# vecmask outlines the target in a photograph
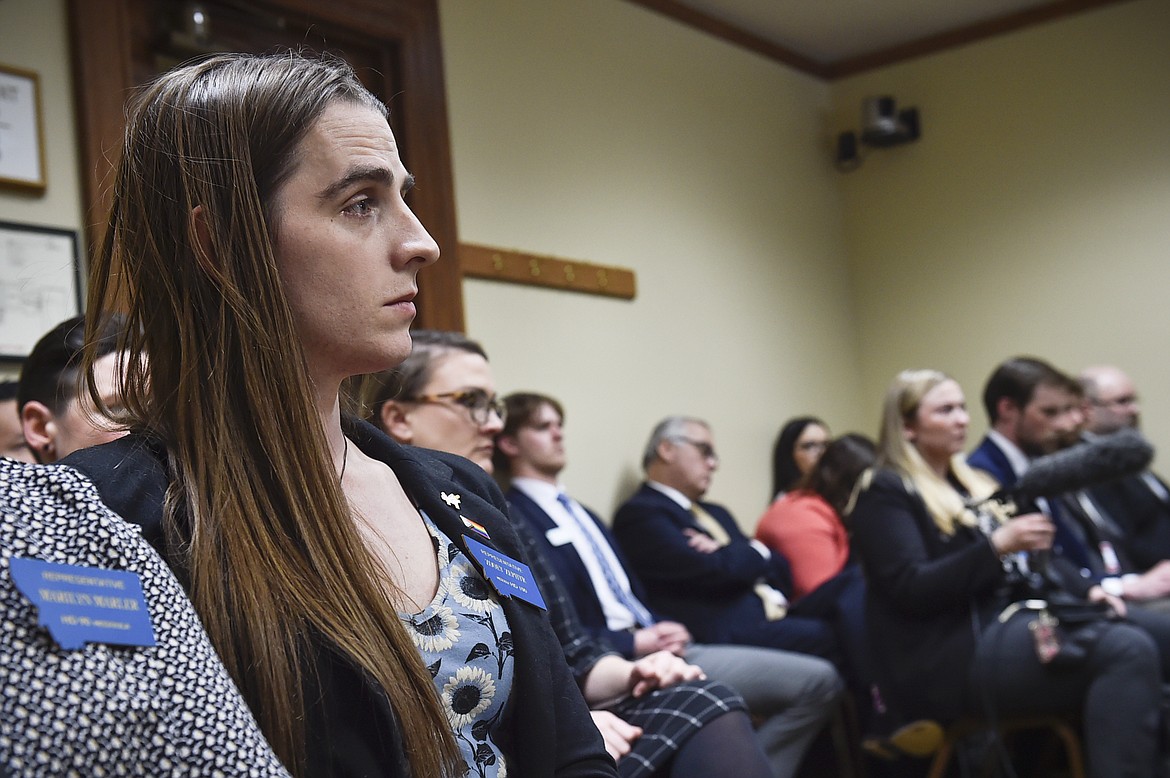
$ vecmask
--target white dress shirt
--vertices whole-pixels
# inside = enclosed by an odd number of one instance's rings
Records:
[[[608,628],[612,630],[630,629],[638,626],[634,613],[614,595],[601,565],[607,565],[613,578],[629,598],[634,599],[628,576],[605,536],[581,505],[569,497],[572,513],[558,500],[558,495],[564,493],[559,484],[552,484],[538,479],[519,477],[512,479],[511,485],[532,499],[558,526],[546,532],[546,539],[554,548],[571,542],[587,571],[605,616]],[[585,538],[584,533],[591,535],[603,558],[599,559],[592,544]]]

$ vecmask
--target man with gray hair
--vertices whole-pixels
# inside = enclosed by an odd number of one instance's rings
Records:
[[[1089,489],[1091,498],[1125,533],[1129,561],[1142,572],[1163,566],[1162,561],[1170,558],[1170,491],[1165,483],[1150,470]],[[1078,377],[1084,393],[1085,437],[1110,434],[1124,428],[1138,428],[1140,423],[1139,399],[1133,382],[1125,372],[1116,366],[1100,365],[1084,369]]]
[[[652,432],[642,459],[647,481],[617,510],[612,531],[645,588],[651,607],[684,624],[700,642],[754,645],[802,652],[837,661],[839,648],[829,621],[790,613],[786,591],[790,591],[791,577],[787,561],[757,541],[747,539],[725,507],[701,501],[719,464],[709,424],[697,418],[670,416],[659,423]]]

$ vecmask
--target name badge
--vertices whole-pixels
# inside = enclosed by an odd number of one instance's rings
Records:
[[[555,547],[559,547],[571,543],[573,539],[573,533],[570,528],[558,526],[548,530],[545,534],[548,542]]]
[[[529,567],[506,555],[479,542],[469,535],[464,535],[469,552],[480,564],[485,577],[501,596],[515,597],[543,609],[547,609]]]
[[[12,578],[16,586],[38,609],[38,625],[44,626],[60,647],[69,650],[83,648],[86,643],[97,643],[147,647],[157,645],[140,579],[137,573],[52,563],[34,559],[14,557],[9,559]]]

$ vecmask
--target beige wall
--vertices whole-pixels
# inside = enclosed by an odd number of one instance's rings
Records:
[[[606,515],[638,477],[637,454],[654,420],[671,411],[711,418],[725,463],[712,492],[750,526],[766,499],[770,443],[780,421],[796,412],[819,411],[839,430],[874,427],[879,394],[893,372],[908,365],[937,365],[955,373],[974,396],[992,364],[1009,353],[1038,352],[1071,369],[1092,361],[1115,360],[1134,372],[1146,401],[1147,427],[1160,447],[1170,446],[1170,364],[1162,357],[1170,316],[1163,294],[1170,229],[1170,6],[1162,0],[1137,0],[831,85],[817,81],[622,1],[440,0],[461,236],[468,241],[630,267],[638,273],[639,296],[628,302],[475,281],[465,284],[469,330],[490,349],[501,390],[540,389],[561,397],[569,408],[570,489]],[[64,0],[0,0],[0,61],[39,72],[45,102],[49,187],[43,198],[0,190],[0,218],[77,229],[82,225]],[[845,176],[829,165],[830,138],[837,130],[856,126],[861,97],[885,92],[921,109],[925,137],[913,146],[873,153],[860,170]]]
[[[47,187],[43,195],[28,194],[17,190],[0,188],[0,220],[78,230],[80,246],[82,221],[79,166],[76,139],[70,57],[66,28],[65,0],[1,0],[0,5],[0,63],[38,72],[44,122]],[[18,370],[17,366],[0,363],[0,377],[13,377]]]
[[[1170,2],[1136,0],[851,79],[833,87],[837,127],[857,126],[863,96],[888,93],[921,110],[924,137],[915,145],[872,152],[859,170],[840,177],[845,199],[847,247],[855,293],[854,307],[862,324],[860,360],[864,396],[876,399],[898,369],[933,365],[953,373],[965,387],[980,428],[986,421],[978,398],[988,373],[1000,360],[1022,352],[1043,356],[1072,372],[1094,362],[1118,362],[1133,374],[1143,395],[1147,431],[1162,451],[1170,451],[1170,361],[1165,357],[1170,315],[1166,289],[1170,264]]]
[[[637,272],[639,295],[630,303],[482,281],[465,284],[468,329],[490,352],[500,390],[532,389],[552,393],[567,404],[570,466],[564,476],[569,489],[607,516],[640,477],[640,451],[654,423],[669,412],[709,418],[724,465],[711,493],[751,525],[768,502],[770,445],[780,423],[789,415],[815,410],[840,427],[855,423],[855,345],[842,238],[838,180],[823,149],[823,113],[828,109],[828,86],[620,0],[581,3],[574,0],[441,2],[460,235],[467,241],[629,267]]]

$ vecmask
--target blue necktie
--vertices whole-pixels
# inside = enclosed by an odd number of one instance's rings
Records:
[[[631,593],[627,593],[618,581],[593,533],[589,527],[583,525],[583,521],[574,508],[571,500],[564,492],[559,492],[556,499],[579,526],[580,532],[586,539],[602,571],[607,584],[616,600],[624,606],[633,614],[638,626],[647,627],[654,625],[655,620],[649,612]]]

